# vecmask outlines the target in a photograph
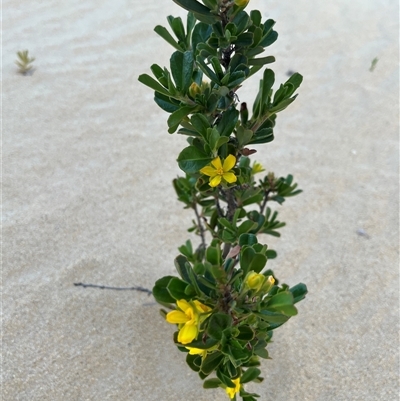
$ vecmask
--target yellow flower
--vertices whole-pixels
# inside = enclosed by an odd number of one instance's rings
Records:
[[[229,183],[237,182],[237,178],[234,173],[229,171],[236,165],[236,159],[233,155],[229,155],[222,164],[219,156],[211,162],[211,166],[207,166],[201,169],[200,172],[210,177],[209,184],[212,188],[218,186],[221,182],[223,180]]]
[[[191,303],[183,299],[177,301],[177,305],[180,310],[171,311],[166,316],[167,322],[179,325],[178,342],[185,344],[191,343],[197,336],[199,332],[199,326],[201,322],[208,317],[207,311],[208,313],[212,309],[196,300]]]
[[[253,165],[252,169],[252,173],[253,175],[259,173],[263,171],[265,171],[265,170],[261,164],[257,162],[256,161]]]
[[[226,392],[230,398],[231,399],[232,399],[236,396],[234,395],[239,392],[241,387],[240,382],[240,378],[236,378],[238,379],[232,379],[232,381],[235,385],[235,387],[234,388],[228,387],[224,390],[226,390]]]

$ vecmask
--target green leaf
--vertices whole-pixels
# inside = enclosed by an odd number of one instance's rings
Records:
[[[200,134],[203,138],[207,138],[207,129],[211,127],[211,126],[208,120],[204,115],[200,113],[197,113],[192,115],[190,121],[193,126]]]
[[[202,0],[205,5],[210,9],[212,10],[216,10],[218,6],[218,4],[217,0]]]
[[[176,300],[184,299],[189,300],[192,298],[186,294],[185,290],[188,285],[188,283],[183,281],[178,278],[174,278],[170,280],[168,284],[167,289],[171,296]]]
[[[218,267],[221,263],[221,250],[217,247],[211,247],[211,246],[207,248],[206,253],[206,260],[213,265],[218,265]]]
[[[223,69],[219,61],[218,57],[211,57],[210,61],[213,67],[213,68],[219,79],[221,79],[224,75]]]
[[[294,101],[297,96],[298,95],[294,96],[294,97],[282,100],[280,103],[270,109],[269,110],[270,113],[277,113],[284,110],[285,109]]]
[[[215,339],[217,340],[221,340],[222,338],[222,332],[227,328],[231,327],[232,323],[232,319],[230,315],[225,314],[221,313],[215,313],[209,318],[208,329],[207,327],[207,332],[210,337]]]
[[[154,28],[154,31],[171,45],[176,49],[181,52],[184,50],[176,41],[168,31],[165,27],[158,25]]]
[[[186,39],[186,47],[187,49],[190,48],[190,44],[191,36],[193,29],[194,28],[196,23],[196,19],[193,14],[192,12],[188,12],[187,18],[186,29],[186,34],[187,32]]]
[[[273,85],[275,80],[275,76],[274,72],[270,69],[266,69],[263,74],[262,87],[261,104],[262,106],[267,104],[267,101],[270,95],[271,91]]]
[[[246,370],[241,377],[241,378],[240,382],[243,384],[250,382],[257,378],[261,373],[260,369],[253,367]]]
[[[256,253],[253,248],[249,247],[245,247],[241,249],[240,260],[240,264],[241,268],[243,271],[243,275],[246,276],[246,275],[250,270],[250,266],[253,259]]]
[[[221,239],[226,243],[232,243],[236,242],[237,238],[236,234],[233,233],[225,229],[222,232]]]
[[[210,289],[215,290],[216,290],[216,285],[204,277],[200,276],[197,276],[197,281],[198,279],[199,283],[205,286]],[[212,265],[211,270],[214,268]]]
[[[175,299],[172,297],[167,289],[167,287],[170,281],[171,280],[176,277],[170,276],[165,276],[156,281],[155,285],[152,290],[153,295],[157,301],[161,302],[162,303],[175,303]]]
[[[246,75],[245,72],[241,71],[237,71],[233,73],[232,73],[229,78],[228,87],[229,88],[233,89],[239,85],[246,79]]]
[[[273,33],[273,28],[276,22],[274,20],[270,19],[268,19],[263,25],[263,34],[266,38],[272,31]]]
[[[239,245],[241,246],[248,245],[250,246],[254,244],[258,243],[256,235],[252,234],[248,234],[246,233],[239,236]]]
[[[298,284],[290,288],[289,291],[292,293],[293,297],[293,303],[296,303],[300,301],[305,298],[305,297],[308,292],[307,287],[305,284],[301,283]]]
[[[195,17],[200,21],[209,24],[213,24],[218,18],[210,13],[210,10],[206,7],[197,1],[195,0],[172,0],[176,3],[183,8],[194,13]]]
[[[221,83],[218,77],[213,70],[209,68],[206,64],[204,60],[201,56],[197,56],[196,59],[196,61],[201,70],[210,78],[210,80],[218,84],[219,85],[221,85]]]
[[[199,372],[200,370],[199,364],[201,363],[201,356],[199,355],[191,355],[188,353],[186,357],[186,361],[189,367],[196,372]]]
[[[289,318],[289,317],[282,314],[278,312],[272,312],[267,310],[263,310],[258,313],[255,313],[256,317],[257,316],[264,321],[269,323],[278,324],[280,325],[286,322]]]
[[[237,34],[241,33],[242,32],[248,27],[251,22],[249,15],[244,11],[242,10],[236,15],[233,21],[233,22],[237,28]]]
[[[247,47],[252,45],[253,43],[253,33],[249,32],[245,32],[245,33],[240,34],[234,42],[234,44],[238,47]]]
[[[254,137],[250,140],[249,144],[258,144],[271,142],[274,139],[273,130],[272,128],[264,128],[255,132]]]
[[[173,16],[168,16],[167,19],[169,23],[169,24],[179,41],[184,42],[185,42],[186,37],[183,24],[181,18],[179,17],[174,18]]]
[[[189,259],[193,258],[193,249],[192,244],[190,240],[187,240],[184,245],[180,246],[178,249],[183,255]],[[174,182],[176,182],[175,179]]]
[[[203,23],[198,23],[194,28],[192,35],[192,47],[193,51],[195,51],[199,43],[206,43],[210,36],[212,31],[212,29],[210,25]]]
[[[207,375],[213,372],[220,364],[224,358],[224,356],[221,352],[217,351],[207,355],[206,358],[203,359],[201,367],[201,371],[205,374]]]
[[[235,127],[238,120],[239,113],[237,109],[233,107],[228,107],[230,108],[222,113],[222,117],[217,126],[218,131],[219,131],[221,136],[224,136],[229,137],[233,131]]]
[[[227,137],[223,136],[225,137],[220,137],[217,142],[215,146],[216,151],[217,150],[223,145],[229,142],[229,137]]]
[[[205,380],[203,384],[203,388],[208,389],[217,388],[221,386],[221,381],[217,378],[212,378],[214,379],[209,379]]]
[[[264,359],[272,359],[269,356],[268,351],[264,348],[258,348],[260,349],[255,349],[254,352],[256,355]]]
[[[194,146],[190,146],[183,149],[179,155],[177,160],[180,168],[187,173],[198,173],[200,169],[210,163],[213,159],[208,155],[196,147]]]
[[[171,102],[170,98],[158,92],[154,92],[154,99],[157,105],[165,111],[169,113],[172,113],[179,109],[179,106]]]
[[[193,64],[194,60],[192,51],[187,51],[183,53],[179,51],[173,53],[170,59],[170,64],[171,72],[175,82],[177,90],[184,95],[186,94],[190,85],[192,80]]]
[[[164,70],[158,65],[157,64],[153,64],[150,68],[154,75],[157,79],[163,86],[167,87],[168,83],[168,81],[165,76]]]
[[[189,114],[193,112],[194,112],[195,108],[192,106],[183,106],[171,114],[167,121],[169,127],[171,128],[176,127],[173,132],[176,130],[178,125],[180,124],[181,120]],[[169,132],[171,133],[170,129]]]
[[[259,25],[260,27],[262,17],[260,11],[258,10],[252,10],[250,13],[250,17],[254,25],[258,27]]]
[[[271,63],[275,62],[275,57],[273,56],[267,56],[267,57],[252,59],[251,58],[248,62],[249,65],[260,65],[260,66]]]
[[[275,250],[269,249],[268,251],[267,249],[266,255],[268,259],[275,259],[277,256],[277,252]]]
[[[240,149],[242,148],[250,142],[253,136],[253,131],[249,129],[245,129],[244,127],[240,125],[237,129],[236,132],[236,136],[238,141],[238,145]]]
[[[249,267],[249,271],[253,271],[257,273],[260,273],[265,266],[267,262],[267,259],[265,255],[258,253],[256,253],[253,258],[251,262]]]
[[[235,228],[229,220],[225,218],[219,218],[218,222],[223,226],[233,233],[236,231]]]
[[[264,47],[264,48],[269,46],[274,43],[277,39],[278,38],[278,34],[276,31],[272,31],[267,35],[265,35],[259,44],[260,46]]]
[[[149,87],[154,90],[163,94],[169,97],[173,97],[167,89],[165,88],[153,78],[151,77],[147,74],[141,74],[138,79],[141,83]]]
[[[238,327],[239,333],[236,337],[238,340],[245,341],[251,341],[254,337],[255,333],[253,331],[250,327],[246,325],[243,325]]]
[[[293,296],[291,292],[285,291],[286,292],[281,292],[275,295],[270,299],[268,303],[267,308],[269,310],[277,311],[286,315],[287,316],[293,316],[297,314],[297,309],[293,305]]]
[[[185,256],[181,255],[180,255],[176,257],[174,261],[175,267],[177,271],[184,281],[188,283],[192,283],[191,278],[189,271],[191,268],[190,264]]]
[[[216,146],[220,137],[218,130],[214,127],[215,128],[209,128],[207,134],[207,141],[210,148],[213,153],[216,151]]]
[[[294,92],[301,84],[303,80],[303,76],[302,75],[298,73],[294,73],[288,80],[287,83],[291,83],[293,86],[292,91],[288,92],[287,95],[287,96],[291,96]]]
[[[246,220],[248,221],[244,221],[238,228],[238,234],[239,236],[244,233],[247,233],[251,231],[257,227],[257,223],[254,222],[250,220]]]
[[[218,377],[224,385],[231,388],[235,388],[235,385],[228,376],[224,375],[218,368],[216,371],[217,378]]]
[[[191,348],[196,348],[205,350],[210,348],[213,347],[218,344],[218,341],[214,339],[208,337],[205,342],[202,340],[195,341],[189,344],[184,345]]]

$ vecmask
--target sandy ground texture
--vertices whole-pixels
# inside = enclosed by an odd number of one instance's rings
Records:
[[[175,328],[162,320],[152,297],[143,293],[75,287],[74,282],[127,286],[138,285],[150,288],[158,277],[174,273],[173,261],[178,247],[185,241],[192,216],[177,201],[170,182],[179,172],[174,160],[185,143],[183,136],[166,134],[166,114],[154,104],[152,92],[136,80],[154,62],[167,66],[172,49],[152,31],[156,24],[166,25],[166,15],[185,15],[172,1],[103,0],[35,1],[3,0],[3,333],[3,401],[60,401],[107,400],[218,401],[228,399],[222,390],[203,391],[197,375],[189,370],[170,339]],[[258,148],[257,160],[280,176],[292,173],[305,193],[280,207],[281,219],[288,222],[279,240],[265,238],[280,255],[269,265],[287,284],[308,283],[309,297],[299,305],[299,315],[278,331],[269,352],[274,359],[263,364],[265,383],[249,387],[262,395],[261,400],[309,401],[398,400],[399,388],[398,320],[399,314],[398,227],[398,4],[397,0],[277,1],[252,0],[251,8],[261,8],[264,17],[275,18],[280,38],[269,50],[276,58],[277,83],[287,80],[287,71],[300,71],[305,77],[298,100],[279,116],[275,142]],[[25,77],[17,73],[15,52],[25,49],[36,57],[34,73]],[[239,92],[240,100],[251,102],[258,83],[258,76]],[[372,59],[379,58],[374,70],[370,71]]]

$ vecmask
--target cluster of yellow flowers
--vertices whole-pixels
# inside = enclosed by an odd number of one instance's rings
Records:
[[[177,341],[183,345],[192,343],[197,338],[200,331],[200,324],[211,315],[212,309],[208,306],[203,304],[197,300],[189,301],[183,299],[176,301],[177,309],[168,313],[166,317],[167,322],[173,324],[178,324],[179,331]],[[267,277],[261,274],[252,271],[247,274],[244,283],[244,289],[248,290],[252,290],[256,293],[262,290],[267,291],[272,287],[275,281],[271,275]],[[218,348],[218,344],[208,349],[202,349],[191,347],[186,347],[191,355],[199,355],[203,358],[207,357],[207,353],[212,352]],[[241,388],[240,377],[232,380],[236,387],[226,387],[225,391],[232,400],[235,396],[235,394],[239,392]]]

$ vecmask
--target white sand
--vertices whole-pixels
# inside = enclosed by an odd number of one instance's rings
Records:
[[[222,390],[204,392],[197,375],[189,370],[170,339],[174,328],[163,322],[151,297],[137,292],[121,292],[73,287],[74,281],[121,286],[141,285],[150,289],[157,278],[174,272],[173,261],[193,216],[177,202],[170,182],[179,172],[175,160],[185,138],[166,134],[166,114],[152,102],[153,93],[137,81],[138,74],[148,71],[153,62],[166,66],[172,50],[152,30],[156,24],[166,25],[166,15],[185,15],[172,1],[41,1],[3,0],[3,10],[3,310],[3,401],[138,400],[227,400]],[[269,50],[278,58],[274,68],[280,83],[288,70],[299,71],[306,77],[297,101],[279,116],[275,142],[259,148],[257,159],[279,175],[292,173],[305,193],[281,206],[281,218],[289,223],[278,240],[266,238],[279,253],[278,259],[269,263],[277,275],[290,284],[305,282],[309,288],[308,299],[299,305],[299,315],[278,331],[269,352],[274,359],[263,364],[265,383],[250,388],[262,394],[261,400],[310,401],[396,400],[399,392],[398,318],[399,314],[398,233],[398,1],[392,0],[339,0],[335,2],[252,0],[250,8],[261,8],[265,17],[275,18],[280,38]],[[14,65],[16,51],[26,49],[37,58],[32,76],[19,76]],[[258,77],[239,93],[241,100],[251,102]],[[372,73],[368,70],[375,56],[380,60]],[[368,237],[356,233],[363,229]]]

